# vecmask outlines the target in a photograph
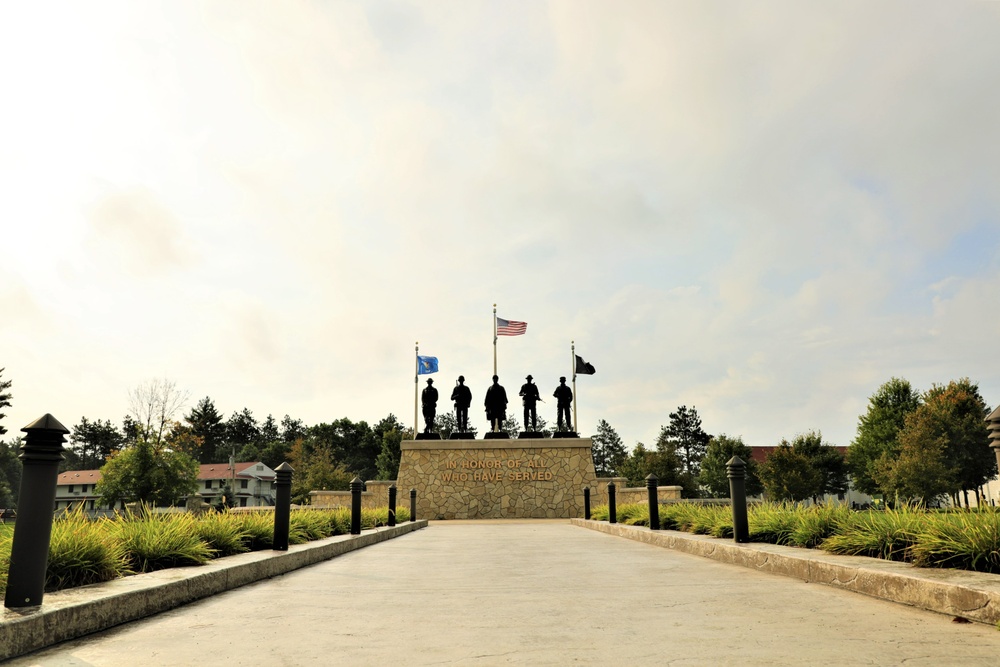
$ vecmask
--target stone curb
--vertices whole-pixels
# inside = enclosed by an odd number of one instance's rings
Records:
[[[287,552],[258,551],[217,559],[199,567],[173,568],[46,594],[41,606],[17,610],[0,608],[0,661],[165,611],[222,592],[264,579],[273,577],[418,530],[429,525],[426,519],[361,532],[359,536],[343,535],[291,546]]]
[[[645,527],[608,523],[576,518],[571,520],[572,524],[605,533],[753,569],[762,572],[799,578],[805,581],[824,584],[881,599],[996,626],[1000,619],[1000,576],[960,570],[917,568],[909,564],[866,557],[834,555],[822,551],[760,543],[739,544],[722,539],[667,530],[651,531]]]

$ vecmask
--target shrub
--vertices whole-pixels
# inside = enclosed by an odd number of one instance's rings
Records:
[[[196,526],[197,519],[190,514],[154,515],[144,511],[140,517],[111,521],[113,539],[119,540],[125,551],[129,568],[136,572],[147,572],[168,568],[203,564],[213,557],[213,550],[198,537]]]
[[[248,541],[248,534],[243,528],[241,522],[234,519],[234,515],[227,512],[217,512],[213,511],[201,516],[194,524],[197,537],[211,549],[215,557],[223,557],[245,552],[249,550]]]
[[[238,525],[243,537],[244,545],[251,551],[270,549],[273,545],[273,525],[274,521],[273,514],[269,512],[246,512],[248,513],[231,514],[227,515]]]
[[[793,532],[797,526],[796,510],[794,506],[782,503],[762,503],[748,508],[748,524],[751,541],[765,542],[783,545],[790,544]]]
[[[90,521],[82,511],[78,510],[53,521],[46,572],[45,591],[53,591],[116,579],[129,572],[128,560],[120,542],[109,538],[105,527],[106,521]]]
[[[789,536],[789,543],[795,546],[806,548],[816,548],[827,538],[834,534],[840,526],[850,521],[852,510],[843,505],[833,504],[822,504],[802,509],[794,513],[797,522]]]
[[[992,511],[929,515],[917,535],[916,541],[911,550],[914,564],[923,567],[942,567],[957,568],[990,573],[1000,573],[1000,515]]]
[[[819,545],[821,549],[833,553],[849,555],[860,555],[898,561],[907,561],[911,559],[911,550],[916,541],[921,523],[928,517],[925,513],[904,506],[897,510],[853,512],[844,518],[837,533],[827,538]]]

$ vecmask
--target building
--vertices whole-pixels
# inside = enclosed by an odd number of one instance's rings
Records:
[[[234,464],[234,470],[228,463],[214,464],[204,464],[200,466],[198,481],[199,485],[198,492],[206,502],[213,504],[222,493],[227,484],[232,484],[236,499],[235,505],[242,507],[274,506],[274,488],[275,472],[261,462],[243,462]]]
[[[207,503],[214,503],[227,485],[232,484],[235,495],[235,505],[242,507],[270,506],[274,504],[274,471],[261,462],[239,462],[231,468],[229,463],[199,465],[198,492]],[[57,479],[55,510],[69,511],[80,507],[91,513],[124,508],[124,504],[117,508],[112,508],[102,501],[95,488],[101,477],[100,470],[77,470],[60,473]]]

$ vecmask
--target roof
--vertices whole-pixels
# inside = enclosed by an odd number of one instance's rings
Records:
[[[90,484],[96,484],[101,480],[102,476],[99,470],[78,470],[74,471],[67,471],[59,474],[57,478],[57,485]]]
[[[79,470],[64,472],[58,475],[57,485],[85,484],[95,484],[101,481],[101,475],[100,470]],[[231,471],[228,463],[216,463],[212,464],[203,464],[199,466],[198,480],[227,479],[231,477]],[[258,473],[249,469],[262,463],[258,461],[250,462],[237,462],[235,466],[237,478],[249,479],[255,477],[263,479],[273,479],[275,475],[271,469],[264,465],[264,470]]]
[[[221,479],[229,479],[232,475],[229,463],[200,464],[198,480]],[[260,461],[254,461],[252,462],[239,462],[235,463],[235,477],[247,479],[255,477],[266,479],[270,479],[274,477],[274,472],[265,465],[264,470],[258,474],[252,474],[257,471],[248,470],[258,464],[263,465]]]

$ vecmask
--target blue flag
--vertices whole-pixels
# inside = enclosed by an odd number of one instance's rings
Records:
[[[418,367],[418,375],[427,374],[438,372],[438,358],[429,356],[421,356],[417,355]]]

